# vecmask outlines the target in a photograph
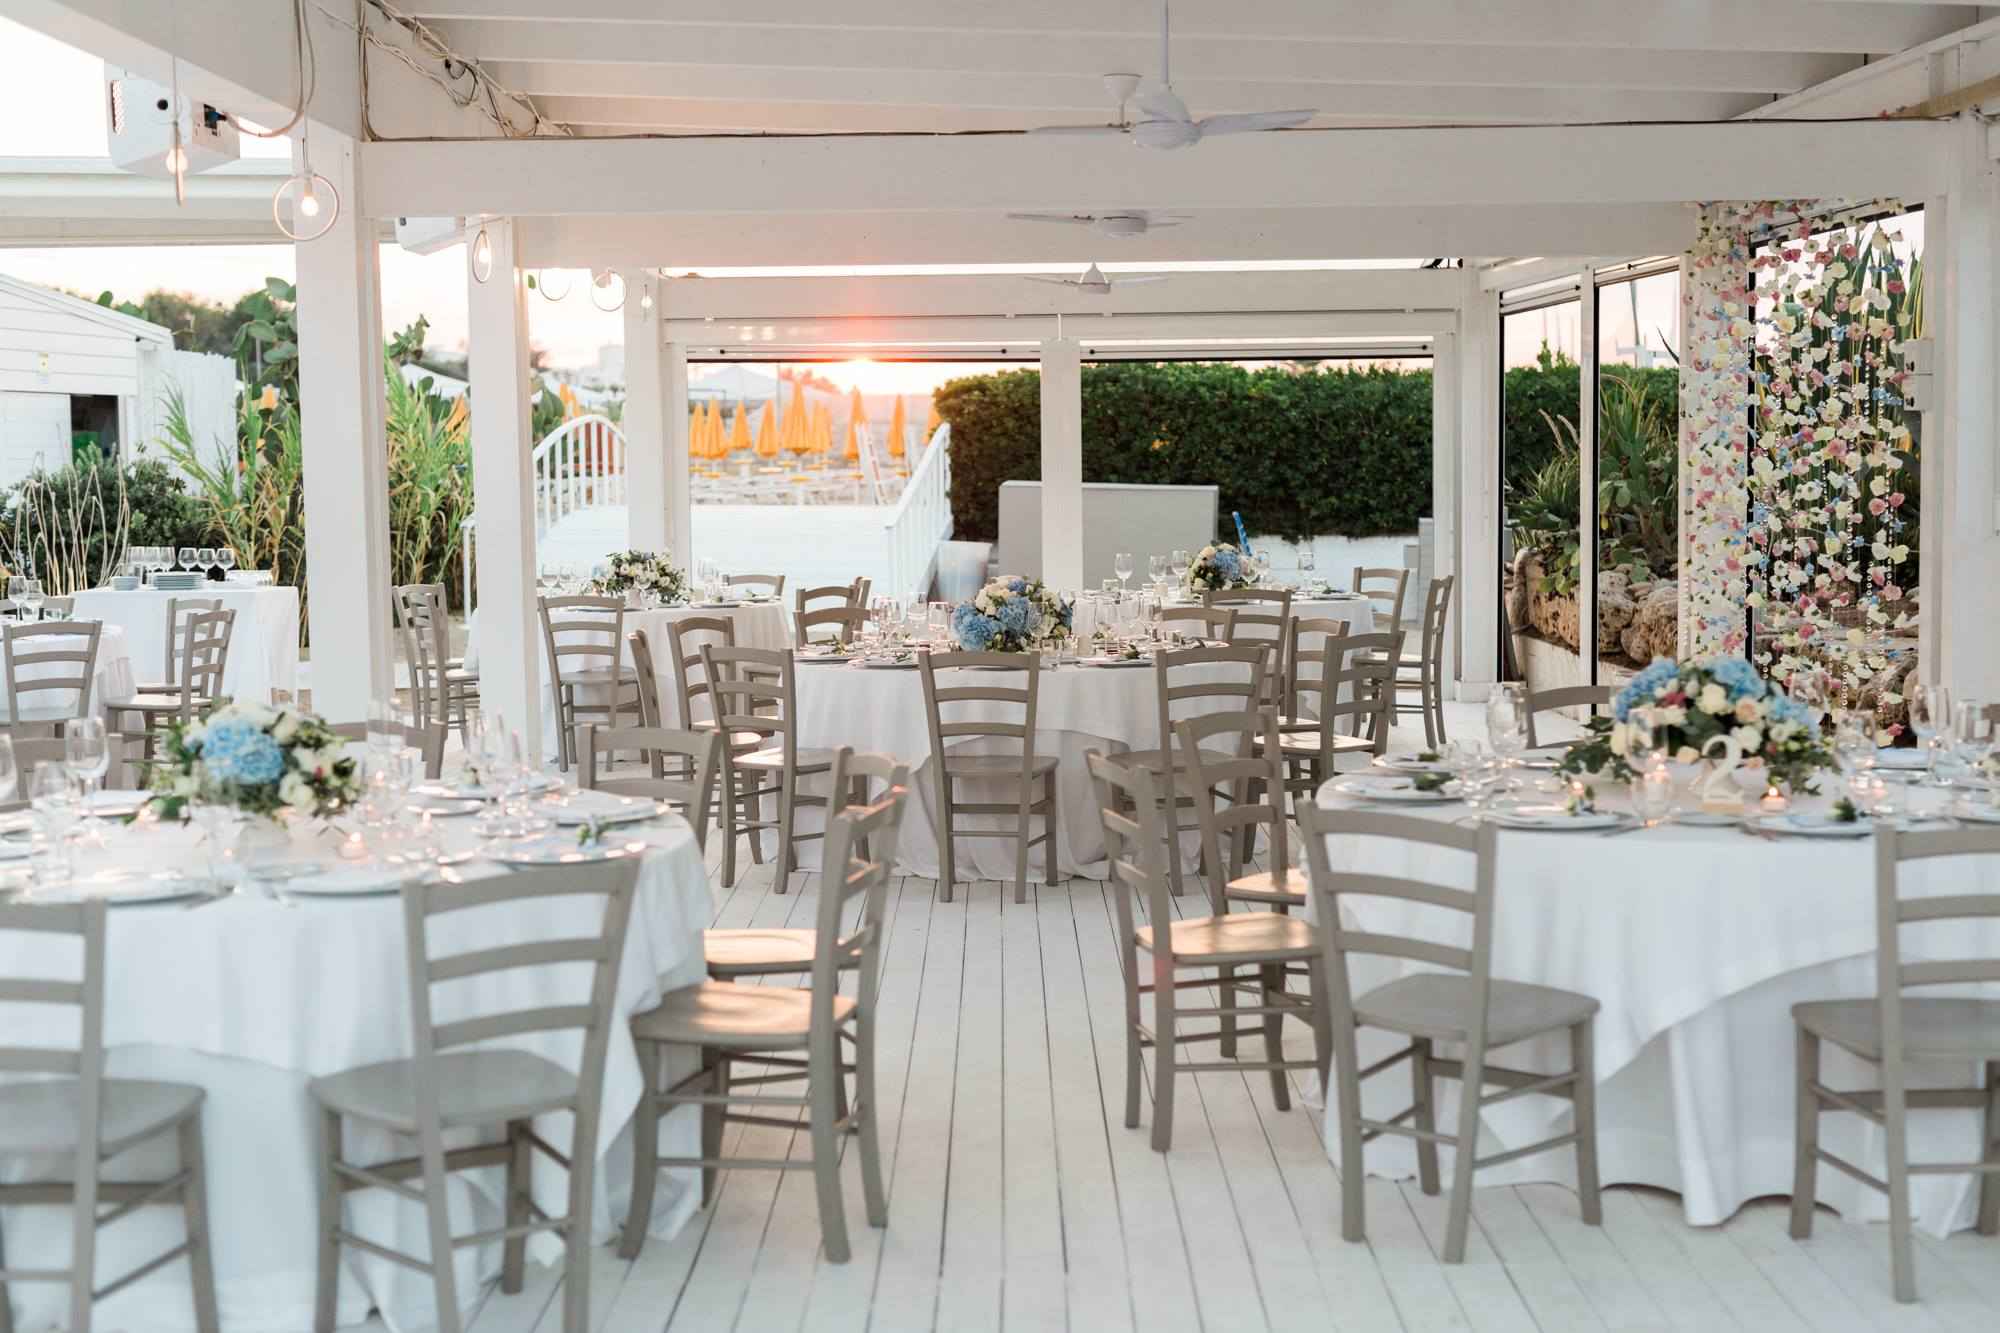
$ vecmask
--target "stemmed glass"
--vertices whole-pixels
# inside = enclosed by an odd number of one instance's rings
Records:
[[[1317,565],[1313,543],[1309,540],[1298,548],[1297,557],[1297,567],[1300,574],[1302,583],[1310,585],[1316,583],[1315,570]]]
[[[216,550],[217,562],[222,570],[226,581],[230,572],[234,569],[237,563],[237,554],[233,547],[225,546]]]
[[[199,548],[198,553],[198,561],[206,579],[209,570],[215,568],[217,561],[217,554],[215,548]]]
[[[7,585],[7,597],[13,604],[13,611],[17,618],[22,614],[28,581],[25,576],[15,575],[8,578]]]
[[[1866,709],[1845,709],[1837,713],[1835,718],[1834,753],[1844,776],[1853,784],[1868,777],[1876,762],[1876,742],[1872,715]]]
[[[1114,572],[1119,580],[1121,596],[1134,571],[1134,559],[1131,552],[1117,552],[1114,557]]]
[[[197,555],[197,548],[190,546],[181,546],[178,551],[178,567],[184,571],[192,570],[195,566]]]
[[[1950,690],[1942,684],[1930,684],[1919,681],[1910,686],[1907,697],[1907,711],[1911,727],[1924,750],[1926,782],[1937,782],[1940,738],[1953,738],[1953,724]]]
[[[1966,770],[1966,786],[1977,787],[1989,781],[1983,769],[1994,748],[1995,737],[1984,716],[1985,708],[1975,700],[1967,698],[1960,700],[1945,735],[1954,761]]]
[[[1149,573],[1149,578],[1156,588],[1162,587],[1166,581],[1168,568],[1167,558],[1159,554],[1151,554],[1148,559]]]
[[[37,881],[52,883],[66,882],[74,877],[73,857],[69,842],[69,834],[75,806],[73,785],[65,763],[46,761],[37,764],[30,783],[30,802],[43,844],[45,868],[37,867]]]
[[[45,601],[45,595],[41,581],[31,578],[24,581],[25,586],[20,598],[20,604],[33,614],[33,619],[40,621],[41,611]]]
[[[94,843],[101,841],[96,814],[90,799],[108,769],[109,753],[104,721],[95,715],[70,719],[64,726],[64,767],[81,791],[86,841]]]

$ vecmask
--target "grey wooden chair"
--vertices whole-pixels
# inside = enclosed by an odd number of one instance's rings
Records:
[[[677,725],[688,728],[714,728],[712,704],[707,698],[707,682],[700,656],[700,641],[706,636],[719,647],[731,649],[736,647],[734,618],[724,616],[687,616],[670,621],[666,628],[678,716]]]
[[[724,883],[734,883],[734,843],[739,834],[748,833],[754,844],[764,829],[776,830],[777,840],[774,892],[787,893],[789,872],[796,866],[796,842],[823,837],[824,833],[797,833],[794,820],[799,806],[828,806],[832,798],[802,792],[800,779],[830,772],[836,752],[830,749],[800,749],[796,742],[795,664],[791,652],[702,645],[703,670],[719,729],[725,734],[751,733],[761,738],[757,749],[739,750],[731,743],[723,771],[723,791],[720,806],[724,844]],[[776,819],[765,819],[761,803],[767,796],[778,801]]]
[[[824,585],[816,587],[795,589],[793,612],[795,632],[799,619],[815,609],[862,609],[866,604],[861,594],[863,580],[858,579],[848,585]],[[796,642],[804,643],[802,638]]]
[[[0,655],[4,655],[8,710],[7,731],[13,736],[59,734],[65,721],[84,715],[90,709],[102,626],[96,621],[47,621],[26,624],[8,623],[0,627]]]
[[[1165,867],[1168,788],[1156,773],[1091,750],[1086,757],[1106,838],[1125,995],[1126,1081],[1125,1126],[1136,1129],[1140,1120],[1143,1048],[1155,1049],[1152,1148],[1165,1153],[1171,1145],[1176,1077],[1181,1073],[1269,1071],[1275,1105],[1290,1109],[1286,1071],[1324,1068],[1330,1032],[1322,1000],[1285,993],[1285,966],[1314,960],[1321,948],[1309,923],[1273,912],[1244,912],[1175,919]],[[1181,1047],[1219,1040],[1244,1017],[1260,1020],[1265,1058],[1261,1061],[1182,1059]],[[1306,1018],[1314,1030],[1316,1058],[1305,1060],[1284,1059],[1281,1025],[1286,1015]],[[1255,968],[1259,979],[1258,1003],[1239,1006],[1225,980],[1238,968]],[[1223,978],[1224,1003],[1183,1005],[1180,992],[1216,987]],[[1216,1019],[1216,1029],[1190,1032],[1181,1027],[1183,1020]],[[1155,1018],[1150,1028],[1142,1022],[1141,1000],[1151,994]],[[1151,925],[1138,925],[1132,907],[1138,898]]]
[[[1405,602],[1410,572],[1407,568],[1372,568],[1355,566],[1350,591],[1366,598],[1374,606],[1374,628],[1378,633],[1402,629]]]
[[[1212,608],[1232,609],[1234,614],[1227,641],[1236,646],[1257,645],[1266,647],[1272,656],[1267,660],[1264,680],[1267,705],[1278,705],[1285,680],[1289,678],[1289,648],[1293,593],[1290,589],[1241,588],[1205,590],[1204,603]]]
[[[1308,730],[1279,728],[1279,744],[1285,763],[1287,789],[1297,807],[1338,770],[1339,759],[1351,755],[1387,753],[1394,696],[1391,685],[1402,640],[1400,631],[1370,634],[1324,635],[1322,650],[1298,648],[1294,689],[1295,708],[1310,704],[1316,716]],[[1332,621],[1301,621],[1296,628],[1331,625]]]
[[[1291,631],[1291,642],[1287,650],[1287,674],[1282,686],[1279,726],[1281,732],[1318,731],[1318,722],[1306,711],[1318,694],[1320,678],[1327,669],[1340,670],[1347,658],[1340,642],[1349,633],[1349,624],[1343,620],[1329,618],[1295,617]]]
[[[610,728],[584,723],[579,732],[580,786],[585,789],[665,801],[678,806],[694,831],[698,847],[704,848],[722,763],[721,738],[715,731],[688,731],[650,726]],[[668,759],[666,766],[687,776],[606,776],[599,772],[599,756],[619,751],[637,751],[648,755],[650,761]]]
[[[704,931],[704,953],[709,977],[721,981],[753,976],[796,974],[810,971],[818,934],[811,928],[710,928]],[[857,753],[847,746],[837,751],[832,769],[833,815],[852,807],[866,806],[895,788],[910,788],[908,766],[886,755]],[[863,859],[869,858],[865,840],[857,846]]]
[[[565,772],[576,762],[576,728],[582,721],[593,720],[616,726],[624,715],[639,716],[638,679],[635,669],[623,664],[625,602],[620,597],[580,595],[538,598],[557,724],[560,766]],[[603,691],[603,702],[579,702],[578,690]]]
[[[67,1328],[73,1333],[90,1333],[94,1303],[183,1256],[189,1262],[196,1327],[203,1333],[219,1330],[206,1200],[201,1087],[175,1083],[105,1077],[103,1039],[106,905],[99,900],[80,904],[0,905],[0,933],[28,932],[45,939],[72,938],[82,959],[77,979],[0,977],[0,1001],[45,1010],[78,1009],[75,1045],[0,1045],[0,1066],[13,1080],[0,1085],[0,1162],[63,1160],[66,1179],[0,1184],[0,1206],[68,1206],[71,1263],[67,1269],[0,1269],[0,1328],[13,1329],[7,1285],[22,1282],[61,1282],[69,1287]],[[95,1276],[97,1231],[144,1206],[177,1202],[185,1215],[185,1241],[100,1287]],[[179,1168],[162,1179],[105,1179],[106,1166],[129,1151],[170,1134],[176,1139]],[[71,1020],[51,1017],[54,1031],[67,1031]]]
[[[1159,653],[1154,657],[1158,747],[1127,752],[1118,757],[1122,765],[1146,767],[1158,779],[1167,801],[1163,833],[1168,841],[1167,871],[1175,898],[1184,891],[1184,876],[1179,849],[1179,835],[1185,829],[1197,827],[1195,794],[1186,788],[1182,776],[1186,761],[1178,749],[1173,725],[1183,717],[1214,711],[1236,712],[1250,707],[1263,696],[1264,666],[1269,654],[1259,646],[1186,649]]]
[[[1044,849],[1044,885],[1055,884],[1057,855],[1056,756],[1035,753],[1040,653],[934,652],[918,656],[931,743],[931,766],[937,790],[936,824],[940,856],[938,894],[941,901],[951,901],[955,874],[955,844],[960,839],[1010,839],[1016,843],[1014,902],[1025,903],[1029,850],[1038,842]],[[963,801],[957,791],[962,781],[1004,785],[1014,798],[1010,801]],[[959,816],[1014,816],[1012,828],[963,826],[957,821]],[[1006,753],[961,753],[961,749],[993,741]],[[1032,836],[1032,822],[1039,815],[1042,835]],[[938,672],[960,672],[941,685]]]
[[[469,713],[479,706],[479,673],[464,667],[462,660],[449,656],[449,620],[444,586],[440,583],[399,585],[392,590],[397,622],[402,637],[410,681],[413,723],[422,728],[436,724],[458,729],[462,739],[466,736]]]
[[[1790,1232],[1797,1239],[1811,1236],[1818,1166],[1823,1162],[1887,1195],[1890,1207],[1889,1241],[1895,1299],[1905,1303],[1917,1300],[1912,1247],[1911,1176],[1980,1174],[1979,1234],[2000,1236],[2000,1000],[1905,996],[1912,987],[2000,982],[2000,958],[1950,957],[1967,951],[1939,937],[1951,924],[2000,917],[2000,891],[1994,891],[1990,859],[2000,855],[2000,830],[1990,828],[1905,831],[1883,821],[1874,833],[1877,937],[1875,998],[1805,1002],[1792,1006],[1797,1032],[1795,1175]],[[1983,1111],[1982,1154],[1977,1162],[1956,1164],[1909,1161],[1908,1111],[1947,1108]],[[1884,1132],[1886,1181],[1820,1147],[1819,1119],[1827,1111],[1859,1114]],[[1822,1082],[1821,1051],[1828,1041],[1880,1070],[1880,1091],[1836,1090]],[[1907,897],[1903,891],[1904,866],[1918,861],[1938,868],[1954,862],[1982,892]],[[1974,1066],[1984,1085],[1968,1089],[1910,1089],[1909,1065],[1927,1062]],[[1901,931],[1914,926],[1931,937],[1926,953],[1941,949],[1948,957],[1913,962]]]
[[[1296,816],[1311,868],[1315,921],[1323,949],[1323,993],[1331,1013],[1336,1115],[1341,1144],[1342,1234],[1349,1242],[1365,1240],[1363,1145],[1385,1133],[1416,1140],[1421,1189],[1428,1195],[1440,1192],[1438,1144],[1456,1149],[1442,1261],[1463,1262],[1469,1223],[1473,1175],[1477,1169],[1574,1144],[1582,1219],[1589,1226],[1602,1224],[1597,1163],[1593,1029],[1600,1002],[1586,995],[1491,977],[1496,828],[1490,822],[1469,828],[1432,819],[1363,810],[1329,809],[1301,800]],[[1333,869],[1326,844],[1329,837],[1413,843],[1470,856],[1475,887],[1469,891],[1409,877]],[[1568,1098],[1572,1102],[1573,1128],[1550,1139],[1478,1157],[1481,1108],[1530,1093]],[[1343,898],[1389,897],[1467,916],[1472,947],[1347,927]],[[1548,1033],[1567,1034],[1572,1068],[1554,1075],[1512,1070],[1489,1063],[1489,1052]],[[1361,1110],[1361,1081],[1410,1060],[1413,1106],[1385,1120],[1367,1119]],[[1351,986],[1350,955],[1385,957],[1444,970],[1408,974],[1355,997]],[[1358,1063],[1357,1030],[1366,1025],[1409,1038],[1403,1049],[1363,1070]],[[1462,1081],[1456,1132],[1444,1133],[1436,1126],[1434,1081],[1441,1077]],[[1437,1057],[1440,1042],[1464,1048],[1457,1060]]]
[[[1444,641],[1449,621],[1449,606],[1454,579],[1451,575],[1432,579],[1426,594],[1416,654],[1399,656],[1394,680],[1395,716],[1416,713],[1423,717],[1427,750],[1438,751],[1446,742],[1442,704],[1443,660]],[[1416,703],[1403,703],[1402,696],[1412,691],[1417,695]]]
[[[839,642],[851,645],[858,640],[864,628],[873,617],[871,611],[857,607],[834,606],[800,612],[794,617],[795,643],[800,648]]]
[[[644,1242],[658,1170],[672,1166],[702,1169],[704,1206],[714,1197],[718,1171],[725,1168],[812,1171],[826,1255],[835,1264],[851,1258],[837,1152],[841,1134],[857,1133],[866,1212],[870,1226],[888,1225],[877,1129],[875,1020],[888,884],[909,791],[900,784],[873,806],[848,808],[830,819],[817,911],[809,987],[801,989],[710,981],[670,992],[656,1008],[632,1018],[632,1033],[640,1054],[642,1093],[634,1118],[634,1185],[620,1253],[635,1258]],[[732,1106],[805,1109],[811,1157],[728,1158],[721,1155],[724,1127],[730,1121],[795,1128],[795,1119],[731,1111]],[[732,1083],[730,1066],[804,1052],[807,1089],[801,1094],[751,1093]],[[683,1104],[702,1107],[701,1155],[693,1158],[661,1158],[657,1149],[660,1116]],[[663,1053],[668,1045],[699,1048],[703,1067],[671,1087],[662,1088]],[[842,1042],[852,1045],[855,1083],[853,1097],[843,1101]],[[856,972],[854,995],[840,995],[841,972]],[[842,927],[856,898],[862,900],[849,928]],[[865,839],[873,855],[858,854]]]
[[[445,724],[441,721],[426,727],[397,723],[398,729],[405,745],[420,751],[427,781],[441,779],[446,736]],[[345,740],[367,742],[379,725],[366,722],[329,723],[329,731]]]
[[[1610,685],[1580,685],[1525,692],[1526,727],[1528,748],[1540,747],[1536,721],[1537,716],[1566,708],[1580,707],[1597,708],[1609,707],[1615,692]]]
[[[0,790],[0,801],[25,808],[31,796],[31,783],[36,767],[43,763],[64,763],[66,755],[65,741],[60,737],[9,737],[0,734],[0,741],[9,744],[13,753],[16,776],[15,788],[11,791]]]
[[[783,574],[733,574],[725,577],[725,585],[731,588],[750,588],[763,589],[774,599],[782,599],[786,578]]]
[[[522,1290],[527,1236],[553,1230],[564,1239],[563,1333],[589,1333],[590,1254],[602,1082],[617,982],[638,868],[636,860],[617,860],[405,888],[402,898],[415,1055],[313,1079],[308,1090],[320,1110],[319,1243],[315,1333],[333,1333],[340,1247],[347,1244],[432,1276],[440,1333],[459,1333],[462,1323],[452,1256],[458,1247],[503,1241],[502,1292]],[[524,904],[554,898],[597,900],[602,910],[594,932],[551,939],[538,930],[516,941],[434,957],[429,948],[429,926],[439,916],[501,904]],[[439,1023],[433,1011],[433,987],[527,967],[565,967],[589,963],[591,978],[584,1002],[483,1013]],[[428,1258],[419,1259],[354,1234],[343,1224],[343,1200],[350,1192],[379,1188],[423,1204],[428,1218]],[[506,1210],[502,1227],[455,1238],[450,1229],[446,1173],[481,1167],[504,1167]],[[355,1163],[345,1158],[341,1128],[347,1118],[416,1139],[416,1155],[387,1162]],[[566,1214],[552,1217],[533,1201],[530,1181],[537,1150],[569,1171]],[[579,1036],[582,1055],[576,1072],[528,1050],[473,1044],[551,1032]],[[534,1118],[566,1112],[574,1117],[570,1151],[562,1154],[536,1132]],[[504,1130],[500,1141],[446,1149],[443,1137],[493,1127]],[[453,993],[464,998],[479,993],[476,982]]]
[[[637,682],[639,726],[658,727],[668,725],[662,714],[662,700],[655,661],[647,631],[638,628],[627,635],[626,641]],[[687,726],[684,716],[673,720],[674,725]]]
[[[1229,642],[1234,632],[1235,612],[1228,608],[1188,605],[1165,607],[1156,614],[1155,621],[1162,629],[1187,634],[1191,637],[1214,642]]]
[[[221,598],[201,598],[169,597],[166,606],[165,622],[167,631],[163,649],[162,674],[158,685],[140,685],[140,693],[165,693],[174,690],[178,679],[179,663],[187,619],[194,613],[223,611],[224,606]]]
[[[130,699],[105,705],[106,729],[120,762],[128,762],[135,747],[142,762],[159,760],[169,726],[187,724],[223,700],[222,683],[229,656],[236,613],[232,610],[190,611],[180,618],[180,641],[175,646],[178,666],[168,671],[169,684],[140,692]]]

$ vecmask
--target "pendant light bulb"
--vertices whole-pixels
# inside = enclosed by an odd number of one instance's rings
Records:
[[[316,218],[322,209],[309,178],[302,183],[296,209],[299,214],[309,218]]]
[[[650,286],[648,284],[642,291],[640,302],[640,308],[644,311],[651,311],[654,306],[654,300]]]
[[[563,269],[544,268],[538,271],[536,285],[537,289],[543,297],[552,302],[560,302],[568,296],[573,287],[573,275],[569,270]]]
[[[341,197],[329,178],[312,171],[307,142],[302,132],[299,148],[298,169],[280,184],[273,197],[272,212],[277,228],[289,239],[296,242],[309,241],[328,233],[339,215]]]
[[[474,279],[482,284],[488,281],[492,273],[494,263],[491,243],[483,226],[475,238],[471,255],[471,269]]]
[[[623,306],[626,294],[624,280],[614,271],[604,268],[593,275],[590,295],[593,306],[606,313],[615,312]]]

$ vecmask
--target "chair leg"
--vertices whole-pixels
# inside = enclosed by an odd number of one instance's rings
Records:
[[[1142,1047],[1139,1031],[1141,1020],[1141,1005],[1136,950],[1128,939],[1124,950],[1123,965],[1126,1005],[1125,1029],[1126,1071],[1125,1128],[1136,1128],[1140,1122],[1140,1106],[1143,1080]]]
[[[1358,1030],[1352,1022],[1347,1022],[1334,1034],[1335,1056],[1338,1066],[1335,1077],[1335,1090],[1341,1147],[1340,1174],[1342,1186],[1342,1238],[1357,1243],[1365,1240],[1364,1146],[1362,1136],[1358,1052]]]
[[[320,1140],[318,1146],[318,1247],[314,1327],[315,1333],[333,1333],[336,1321],[339,1271],[339,1232],[342,1210],[342,1197],[334,1167],[341,1150],[341,1118],[338,1112],[323,1109],[320,1118]]]
[[[1910,1201],[1907,1135],[1907,1108],[1895,1093],[1885,1093],[1882,1109],[1885,1127],[1886,1172],[1890,1209],[1889,1235],[1894,1296],[1900,1304],[1916,1303],[1917,1295],[1914,1275],[1912,1210]]]
[[[1578,1185],[1582,1219],[1586,1225],[1601,1226],[1602,1217],[1597,1150],[1596,1096],[1594,1058],[1594,1019],[1587,1019],[1570,1029],[1572,1064],[1576,1077],[1572,1088],[1574,1128],[1578,1135],[1576,1146]]]
[[[735,885],[736,869],[738,814],[736,790],[736,776],[734,767],[725,754],[722,766],[722,794],[718,814],[723,843],[722,854],[722,880],[726,887]]]
[[[809,1058],[808,1112],[812,1162],[823,1241],[828,1262],[844,1265],[851,1257],[840,1176],[839,1148],[840,1138],[832,1087],[841,1080],[838,1058],[839,1036],[829,1033],[827,1038],[832,1050],[815,1050]]]
[[[1413,1052],[1411,1067],[1415,1113],[1413,1120],[1414,1128],[1435,1133],[1434,1081],[1430,1066],[1432,1043],[1427,1039],[1420,1038],[1412,1040]],[[1425,1195],[1436,1195],[1440,1192],[1437,1144],[1433,1141],[1418,1138],[1416,1148],[1419,1166],[1420,1187]]]
[[[1028,860],[1031,840],[1033,783],[1031,777],[1020,784],[1017,813],[1016,862],[1014,889],[1014,900],[1016,904],[1024,904],[1027,900],[1026,889]]]
[[[505,1222],[510,1227],[525,1224],[531,1217],[532,1146],[528,1137],[529,1121],[515,1120],[506,1125],[507,1141],[510,1149],[505,1178]],[[506,1294],[519,1294],[524,1284],[526,1236],[522,1235],[504,1241],[500,1290]],[[635,1143],[640,1134],[641,1125],[634,1123]]]
[[[953,781],[943,770],[940,756],[938,778],[937,840],[939,849],[938,901],[952,902],[955,873],[955,850],[952,831],[954,823],[952,808]]]
[[[1218,1015],[1219,1040],[1218,1057],[1224,1059],[1238,1059],[1238,1028],[1235,1013],[1237,994],[1237,975],[1234,967],[1221,967],[1217,971],[1218,1006],[1223,1012]]]
[[[1447,1264],[1463,1263],[1469,1229],[1471,1194],[1479,1136],[1478,1108],[1483,1084],[1481,1077],[1484,1062],[1467,1055],[1460,1092],[1459,1125],[1454,1147],[1454,1177],[1448,1209],[1446,1240],[1441,1258]]]
[[[661,1046],[656,1042],[638,1041],[635,1045],[641,1080],[640,1096],[632,1118],[634,1153],[631,1198],[619,1248],[620,1256],[628,1260],[636,1258],[643,1245],[651,1216],[658,1171],[659,1097]],[[710,1169],[704,1168],[703,1206],[708,1203]],[[704,1142],[702,1156],[712,1156]]]
[[[702,1107],[701,1141],[703,1157],[713,1160],[720,1158],[726,1121],[727,1105],[712,1104]],[[717,1095],[727,1094],[730,1086],[731,1061],[720,1053],[708,1052],[704,1056],[712,1065],[710,1092]],[[721,1167],[709,1166],[702,1170],[702,1207],[708,1207],[718,1191]]]
[[[1166,1152],[1170,1148],[1172,1132],[1177,1051],[1175,1032],[1176,993],[1174,989],[1174,972],[1170,961],[1163,955],[1155,955],[1153,969],[1154,977],[1155,1031],[1154,1112],[1151,1145],[1155,1151]]]
[[[196,1327],[199,1333],[219,1333],[219,1317],[212,1262],[211,1233],[207,1204],[202,1118],[198,1109],[179,1126],[179,1154],[182,1167],[189,1177],[182,1198],[189,1252],[188,1256]]]
[[[794,867],[795,850],[793,840],[797,775],[787,770],[781,777],[779,795],[779,812],[778,847],[774,875],[774,891],[779,894],[787,894],[789,875]]]
[[[1820,1113],[1818,1098],[1809,1086],[1820,1078],[1821,1039],[1799,1026],[1796,1033],[1795,1114],[1795,1154],[1793,1194],[1789,1234],[1796,1239],[1808,1239],[1812,1233],[1816,1196],[1817,1159]]]
[[[1311,1017],[1315,1046],[1315,1056],[1319,1074],[1322,1107],[1330,1108],[1333,1104],[1330,1088],[1332,1077],[1331,1065],[1333,1056],[1331,1011],[1315,971],[1311,987]]]
[[[1057,883],[1058,863],[1058,804],[1055,775],[1053,769],[1045,776],[1044,849],[1044,885],[1053,886]]]
[[[0,1282],[0,1333],[15,1333],[7,1282]],[[5,1256],[4,1234],[0,1232],[0,1272],[6,1268]]]
[[[887,1227],[888,1208],[881,1166],[877,1120],[874,1014],[872,1003],[863,1007],[857,1019],[856,1038],[856,1111],[859,1117],[858,1134],[865,1208],[869,1226]]]
[[[1278,1066],[1283,1063],[1282,1028],[1284,1017],[1276,1002],[1283,990],[1285,970],[1283,963],[1268,963],[1261,966],[1260,1001],[1267,1011],[1263,1018],[1263,1027],[1266,1061],[1274,1066],[1269,1072],[1275,1106],[1280,1111],[1290,1110],[1287,1072]]]
[[[450,1234],[447,1181],[440,1149],[436,1156],[423,1152],[423,1189],[428,1228],[430,1265],[429,1270],[433,1281],[439,1333],[462,1333],[461,1317],[456,1295],[455,1253]]]
[[[2000,1163],[2000,1061],[1992,1061],[1986,1066],[1987,1104],[1985,1115],[1985,1147],[1982,1159],[1989,1163]],[[1988,1172],[1982,1176],[1979,1214],[1977,1226],[1979,1234],[1991,1236],[2000,1233],[2000,1173]]]
[[[1180,834],[1179,799],[1170,773],[1166,783],[1169,795],[1166,801],[1166,860],[1169,872],[1171,896],[1178,898],[1183,895],[1185,886],[1180,845]]]

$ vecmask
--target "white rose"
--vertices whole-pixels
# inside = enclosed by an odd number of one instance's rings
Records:
[[[285,774],[279,785],[279,799],[286,805],[298,808],[308,808],[314,804],[315,798],[311,783],[302,775],[296,772]]]
[[[1687,712],[1683,706],[1663,706],[1653,709],[1656,724],[1669,727],[1683,727],[1687,721]]]
[[[1740,726],[1731,733],[1745,754],[1754,753],[1762,748],[1763,738],[1762,730],[1756,726]]]
[[[1675,753],[1675,762],[1686,764],[1697,762],[1700,756],[1693,746],[1684,745]]]
[[[1622,757],[1627,753],[1630,736],[1630,727],[1624,723],[1615,723],[1611,729],[1609,736],[1609,748],[1614,755]]]
[[[193,775],[181,775],[174,780],[171,789],[171,795],[183,797],[190,797],[196,794],[198,785]]]
[[[1704,712],[1714,715],[1719,715],[1731,711],[1726,690],[1720,684],[1710,683],[1703,687],[1697,701],[1697,706]]]
[[[288,744],[297,734],[300,724],[296,715],[288,713],[279,718],[271,730],[272,737],[281,744]]]

